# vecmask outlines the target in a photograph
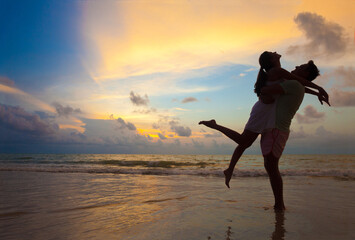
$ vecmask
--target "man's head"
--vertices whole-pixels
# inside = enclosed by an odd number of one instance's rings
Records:
[[[313,81],[316,77],[320,75],[317,67],[311,59],[308,63],[300,65],[301,66],[296,66],[295,71],[294,69],[291,73],[304,78],[310,81]]]

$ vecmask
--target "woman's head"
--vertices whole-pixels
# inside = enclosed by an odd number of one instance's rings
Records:
[[[259,60],[260,68],[267,72],[272,68],[275,67],[279,67],[281,66],[280,62],[281,54],[280,56],[277,52],[273,52],[265,51],[260,55]]]
[[[259,97],[261,92],[261,88],[265,86],[266,85],[267,77],[267,73],[271,68],[276,67],[281,67],[280,60],[281,55],[280,55],[275,52],[264,51],[260,56],[259,59],[260,68],[256,83],[255,82],[254,91]]]

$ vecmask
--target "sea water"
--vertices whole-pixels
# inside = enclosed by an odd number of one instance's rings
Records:
[[[355,233],[355,155],[284,155],[279,162],[284,181],[285,204],[287,209],[285,213],[276,213],[272,210],[273,196],[266,172],[263,168],[263,160],[261,156],[247,155],[242,157],[238,164],[229,189],[225,187],[222,171],[228,166],[230,155],[137,155],[49,154],[0,154],[0,239],[355,239]]]
[[[100,173],[123,174],[167,175],[186,175],[209,176],[223,177],[223,169],[227,168],[230,160],[230,155],[162,155],[96,154],[0,154],[0,171],[52,172],[81,173]],[[281,173],[285,176],[309,176],[330,177],[351,178],[355,178],[355,155],[283,155],[279,165]],[[265,170],[262,156],[258,155],[247,155],[242,157],[237,166],[234,176],[241,177],[250,177],[267,176]]]

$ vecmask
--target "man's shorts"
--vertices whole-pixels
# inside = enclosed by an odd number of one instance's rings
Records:
[[[269,131],[265,132],[261,134],[261,139],[260,143],[263,156],[269,155],[271,152],[275,158],[280,158],[285,147],[289,134],[289,132],[284,132],[279,130],[279,129],[274,128]]]

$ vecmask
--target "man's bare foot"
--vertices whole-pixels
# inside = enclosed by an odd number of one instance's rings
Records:
[[[206,126],[211,128],[215,128],[217,125],[215,120],[213,118],[212,120],[206,121],[200,121],[199,124],[202,124]]]
[[[282,212],[286,210],[284,209],[286,209],[284,205],[277,205],[275,204],[273,208],[274,208],[274,211],[278,212]]]
[[[225,183],[228,188],[230,188],[229,183],[232,177],[233,173],[233,172],[228,169],[224,170],[223,172],[225,176]]]

